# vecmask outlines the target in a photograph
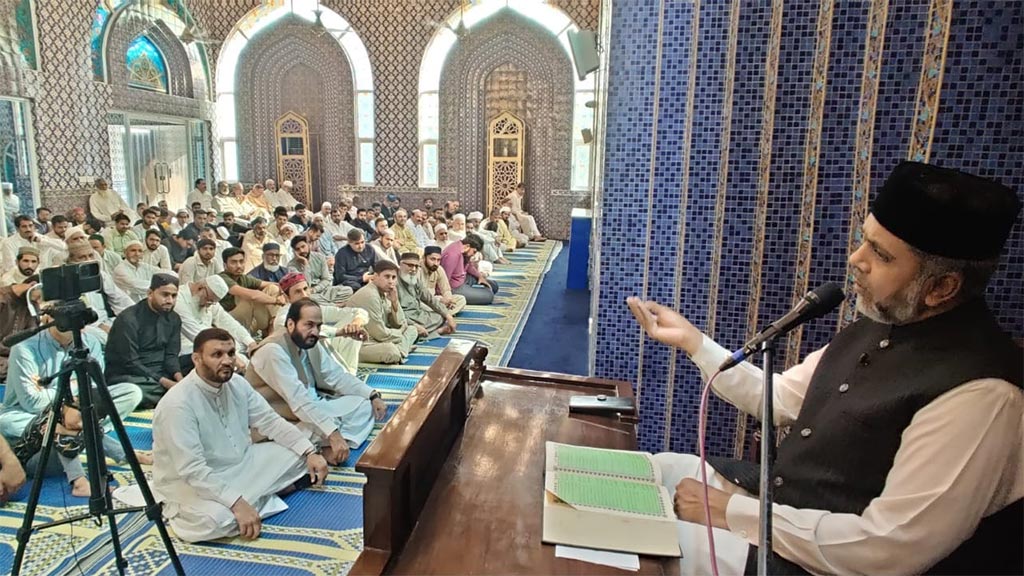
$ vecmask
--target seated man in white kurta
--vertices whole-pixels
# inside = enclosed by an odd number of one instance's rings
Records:
[[[335,354],[337,359],[345,370],[354,376],[357,371],[362,340],[357,337],[369,320],[369,314],[363,309],[358,307],[326,305],[321,304],[321,310],[323,325],[320,330],[320,335]],[[279,285],[289,304],[305,298],[312,298],[311,289],[304,275],[296,272],[291,272],[281,279]],[[273,331],[285,331],[289,306],[281,306],[273,323]]]
[[[276,330],[252,350],[246,378],[259,393],[269,400],[273,408],[286,418],[298,422],[298,427],[308,432],[314,440],[322,445],[325,458],[334,466],[346,461],[350,447],[357,448],[369,437],[374,425],[374,419],[381,420],[386,416],[386,407],[380,395],[365,383],[347,372],[319,340],[323,319],[320,306],[311,299],[305,298],[290,304],[284,331]]]
[[[326,461],[316,453],[306,434],[280,417],[242,377],[235,374],[235,344],[229,333],[219,327],[201,331],[194,341],[193,360],[197,368],[167,392],[155,410],[152,427],[154,442],[153,491],[164,506],[164,513],[177,536],[190,543],[239,534],[250,540],[259,536],[262,519],[284,508],[278,493],[286,493],[305,485],[306,473],[313,484],[322,485],[328,471]],[[250,427],[274,441],[253,444],[250,435]]]

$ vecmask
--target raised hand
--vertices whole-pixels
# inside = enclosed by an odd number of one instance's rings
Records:
[[[679,348],[692,355],[697,352],[702,342],[703,336],[701,332],[682,315],[669,308],[652,301],[643,301],[636,297],[628,297],[627,302],[628,306],[640,325],[651,338],[667,345]]]

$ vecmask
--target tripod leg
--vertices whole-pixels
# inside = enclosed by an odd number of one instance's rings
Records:
[[[111,408],[109,416],[115,432],[123,449],[135,480],[145,501],[147,518],[155,524],[176,574],[184,576],[184,570],[177,555],[162,517],[162,508],[156,501],[150,489],[144,473],[137,459],[119,414],[113,409],[114,403],[105,382],[102,371],[98,363],[93,358],[87,358],[87,366],[89,375],[96,384],[96,390],[101,400]],[[124,561],[118,556],[119,562]]]
[[[44,479],[46,467],[52,452],[57,423],[60,418],[65,398],[70,392],[70,373],[65,373],[60,376],[55,398],[50,408],[51,415],[44,438],[42,449],[27,503],[22,525],[17,532],[16,538],[18,543],[12,567],[12,574],[17,576],[20,572],[29,539],[33,530],[32,526]]]

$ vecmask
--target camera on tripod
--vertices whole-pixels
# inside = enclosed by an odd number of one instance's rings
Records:
[[[84,293],[99,291],[102,287],[102,280],[99,262],[89,262],[70,264],[48,268],[41,271],[42,296],[45,301],[54,301],[58,302],[44,311],[54,319],[58,330],[63,331],[80,330],[98,319],[98,315],[80,299]]]

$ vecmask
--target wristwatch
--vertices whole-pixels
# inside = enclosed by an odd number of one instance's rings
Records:
[[[373,391],[372,391],[368,398],[371,401],[382,398],[382,396],[380,392],[375,390]]]

